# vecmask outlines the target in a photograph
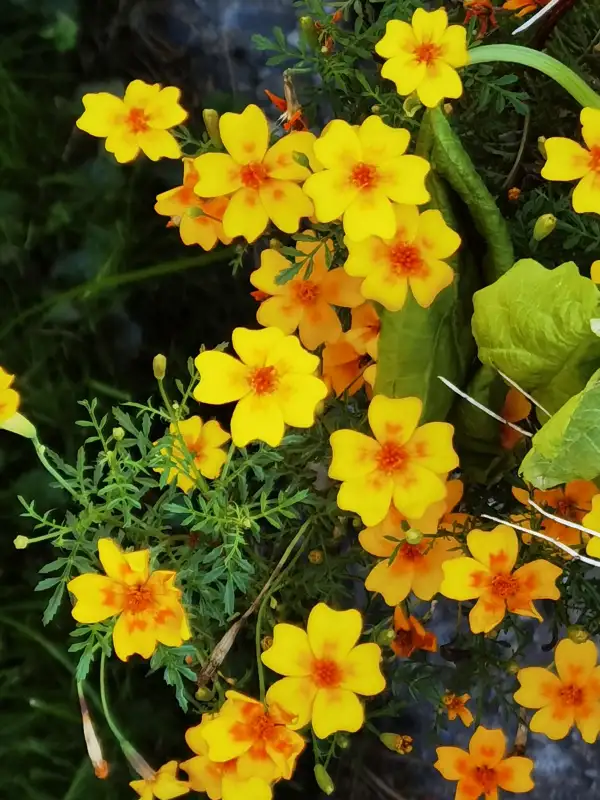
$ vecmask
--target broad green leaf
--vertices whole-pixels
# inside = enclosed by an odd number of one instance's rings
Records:
[[[585,388],[566,402],[537,433],[532,440],[532,449],[523,460],[520,471],[524,479],[540,489],[545,490],[573,480],[592,480],[600,476],[600,382],[600,369],[592,377]]]
[[[572,395],[581,390],[600,363],[600,341],[590,328],[590,319],[598,315],[600,294],[592,281],[580,275],[577,266],[571,262],[549,270],[530,258],[518,262],[504,275],[491,285],[477,292],[474,297],[473,331],[482,363],[504,372],[526,390],[532,392],[538,401],[552,413],[558,410]]]

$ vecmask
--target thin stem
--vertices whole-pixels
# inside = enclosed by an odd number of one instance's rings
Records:
[[[101,654],[100,663],[100,696],[102,708],[106,721],[111,731],[122,747],[124,743],[129,744],[124,736],[114,721],[108,706],[106,691],[106,676],[105,669],[106,657],[104,649]]]
[[[600,108],[600,96],[577,74],[561,62],[546,54],[530,48],[515,45],[503,44],[487,45],[475,47],[469,50],[469,64],[474,65],[493,62],[505,62],[519,64],[536,69],[554,80],[561,86],[583,107]]]
[[[54,477],[58,484],[68,492],[74,499],[79,499],[77,491],[73,489],[48,461],[45,454],[46,448],[36,436],[32,440],[37,454],[40,461],[46,470]]]

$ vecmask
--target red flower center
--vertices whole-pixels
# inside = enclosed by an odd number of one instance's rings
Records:
[[[393,273],[398,276],[406,276],[406,277],[423,274],[425,265],[417,247],[401,242],[393,245],[389,252],[389,256]]]
[[[584,698],[584,693],[583,689],[573,684],[563,685],[559,693],[561,701],[565,705],[575,707],[582,705]]]
[[[248,379],[252,391],[258,395],[263,395],[272,394],[278,386],[278,376],[274,366],[257,367],[252,371]]]
[[[517,594],[519,587],[519,580],[509,574],[498,574],[492,579],[491,584],[492,593],[497,596],[503,598],[511,597]]]
[[[129,112],[126,121],[130,131],[135,134],[147,131],[149,128],[148,121],[148,117],[145,111],[139,108],[132,108]]]
[[[428,65],[432,64],[435,60],[439,58],[441,54],[441,48],[439,45],[432,43],[422,43],[415,48],[415,54],[416,58],[419,63],[425,63]]]
[[[490,793],[491,794],[498,784],[496,772],[493,768],[486,766],[477,766],[474,771],[474,778],[480,785],[482,793],[486,794]]]
[[[455,695],[446,695],[443,700],[444,704],[445,704],[449,711],[453,711],[457,712],[464,707],[464,702],[460,698]]]
[[[573,521],[577,521],[577,508],[567,497],[558,501],[556,505],[556,515],[567,519]]]
[[[315,684],[320,688],[334,688],[338,687],[342,679],[342,673],[340,668],[336,662],[331,659],[315,659],[312,668],[312,677]]]
[[[398,554],[399,559],[406,561],[415,562],[421,561],[423,557],[423,544],[412,545],[406,542],[405,541],[399,549]]]
[[[378,469],[388,475],[403,469],[408,456],[404,448],[400,445],[394,442],[385,442],[382,446],[380,451],[377,456]]]
[[[132,586],[127,589],[125,597],[124,610],[134,613],[140,613],[146,611],[154,604],[154,599],[152,591],[146,584]]]
[[[360,162],[353,167],[351,175],[351,182],[359,189],[364,190],[373,188],[377,181],[377,168],[373,165]]]
[[[320,287],[315,283],[309,280],[300,280],[294,283],[293,290],[296,300],[301,304],[307,306],[314,305],[320,294]]]
[[[240,175],[241,180],[244,186],[254,189],[258,189],[268,178],[268,172],[261,162],[251,162],[241,168]]]

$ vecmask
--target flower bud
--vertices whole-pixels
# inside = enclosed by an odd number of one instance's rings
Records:
[[[344,733],[337,733],[336,735],[335,742],[340,749],[345,750],[349,748],[351,743],[350,737]]]
[[[273,637],[269,635],[266,635],[262,637],[261,642],[261,649],[264,651],[268,650],[272,647],[273,643]]]
[[[217,111],[213,109],[204,109],[202,113],[204,123],[211,142],[218,148],[222,148],[222,142],[219,129],[219,115]]]
[[[203,686],[198,688],[195,694],[196,699],[201,702],[208,701],[212,699],[215,693],[207,687]]]
[[[406,533],[405,537],[408,544],[413,545],[418,545],[422,541],[423,537],[423,533],[416,529],[410,528]]]
[[[539,136],[537,142],[538,149],[541,155],[545,158],[547,158],[546,139],[547,138],[543,136]]]
[[[112,435],[115,440],[115,441],[119,442],[123,440],[125,435],[125,430],[121,427],[115,427],[112,431]]]
[[[317,29],[315,25],[315,22],[312,17],[307,15],[300,17],[299,22],[301,33],[309,46],[315,49],[319,46],[319,39]]]
[[[24,549],[28,546],[29,540],[27,536],[21,535],[17,535],[13,541],[13,544],[16,549]]]
[[[395,632],[390,629],[386,629],[379,632],[376,638],[377,645],[385,646],[389,646],[395,638]]]
[[[411,752],[413,748],[413,740],[411,736],[389,733],[382,733],[379,738],[383,745],[389,749],[399,754],[403,755]]]
[[[515,660],[511,660],[506,663],[505,669],[508,674],[516,675],[520,670],[520,666]]]
[[[165,356],[161,354],[157,354],[154,358],[152,364],[154,377],[158,380],[164,379],[166,372],[167,360]]]
[[[381,106],[377,104],[376,104],[371,107],[371,111],[375,114],[377,114],[380,112],[381,108]]]
[[[334,782],[322,764],[316,764],[314,768],[314,773],[315,779],[319,787],[326,795],[330,795],[334,792],[335,788]]]
[[[507,195],[510,202],[515,202],[520,199],[521,191],[518,187],[511,187],[508,191]]]
[[[590,635],[584,627],[580,625],[572,625],[567,628],[567,634],[569,639],[573,642],[579,644],[586,642],[589,638]]]
[[[444,113],[448,116],[449,116],[454,113],[454,108],[452,104],[448,102],[443,105],[443,107]]]
[[[271,596],[269,600],[269,605],[272,610],[275,610],[278,606],[278,601],[276,597],[275,596]]]
[[[281,250],[283,245],[282,244],[279,240],[275,238],[271,238],[269,241],[269,248],[273,250],[279,251]]]
[[[548,213],[542,215],[536,220],[533,231],[533,239],[538,242],[543,240],[553,232],[556,227],[557,219],[553,214]]]
[[[311,550],[308,554],[308,559],[311,564],[317,565],[323,563],[324,555],[322,550],[314,549],[316,550]]]

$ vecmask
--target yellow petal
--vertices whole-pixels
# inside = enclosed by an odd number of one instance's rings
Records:
[[[271,800],[272,796],[272,791],[270,785],[265,780],[255,777],[245,780],[241,780],[233,777],[228,774],[224,774],[222,782],[222,800]]]
[[[115,540],[105,537],[99,540],[97,545],[99,558],[103,568],[107,575],[117,581],[123,581],[127,576],[129,569],[122,550]]]
[[[314,153],[321,165],[327,170],[348,170],[353,164],[362,160],[363,153],[357,131],[346,121],[336,119],[329,123],[321,135],[314,143]]]
[[[379,524],[385,517],[389,511],[391,505],[394,486],[391,477],[379,472],[373,472],[366,476],[345,481],[340,487],[337,498],[337,504],[340,509],[354,511],[359,515],[366,526],[373,526]]]
[[[172,800],[189,792],[190,788],[187,782],[181,781],[176,778],[178,765],[176,761],[170,761],[159,769],[154,780],[153,787],[154,796],[159,800]]]
[[[198,181],[194,187],[195,193],[201,197],[216,197],[233,193],[242,187],[239,167],[229,155],[224,153],[206,153],[194,159],[194,168],[198,175]]]
[[[376,457],[380,451],[380,445],[372,438],[356,431],[348,430],[338,430],[331,434],[330,439],[332,451],[332,459],[328,474],[332,478],[342,481],[357,478],[365,477],[377,467]]]
[[[195,358],[195,365],[200,375],[200,382],[194,390],[193,395],[198,402],[213,404],[222,404],[238,400],[249,391],[248,376],[248,367],[230,355],[219,351],[204,351]]]
[[[76,122],[77,127],[89,134],[98,137],[107,137],[114,129],[122,124],[126,111],[122,100],[106,92],[84,94],[82,100],[85,110],[83,114]]]
[[[348,181],[348,170],[324,170],[310,176],[303,186],[303,191],[314,203],[314,212],[317,219],[321,222],[330,222],[341,217],[358,193],[359,189]]]
[[[73,618],[78,622],[90,624],[102,621],[122,611],[124,601],[122,588],[109,577],[93,573],[89,573],[74,578],[67,584],[67,588],[75,597],[77,601],[72,610]]]
[[[148,84],[138,78],[129,83],[125,91],[124,100],[125,105],[129,108],[139,108],[145,110],[149,103],[150,103],[158,97],[161,88],[159,84]]]
[[[434,503],[443,500],[446,494],[445,482],[436,474],[409,460],[401,471],[394,474],[393,480],[394,484],[393,493],[394,506],[407,518],[418,518],[424,515],[428,507]]]
[[[260,200],[268,216],[279,229],[287,233],[294,233],[299,229],[301,217],[311,217],[315,208],[300,186],[290,181],[276,180],[268,180],[259,189]]]
[[[200,438],[203,444],[208,448],[216,448],[221,446],[230,440],[230,436],[221,426],[216,420],[208,420],[202,427]]]
[[[368,591],[377,592],[381,594],[386,604],[393,607],[402,602],[409,594],[411,590],[414,570],[407,568],[403,570],[398,569],[396,563],[390,565],[388,560],[384,560],[379,562],[370,572],[365,581],[365,587]]]
[[[277,705],[294,718],[293,722],[289,723],[287,727],[293,730],[297,730],[305,726],[311,719],[314,701],[317,689],[310,677],[286,677],[274,683],[268,690],[266,696],[266,702],[268,706]]]
[[[274,367],[279,376],[291,375],[308,376],[312,376],[319,366],[319,361],[318,357],[306,351],[301,345],[297,337],[293,336],[284,336],[273,346],[266,359],[265,363]]]
[[[547,160],[541,172],[542,177],[548,180],[563,181],[569,181],[581,178],[589,171],[590,154],[579,144],[569,139],[558,137],[553,137],[546,140],[545,145]]]
[[[220,117],[220,133],[225,147],[237,164],[244,165],[254,162],[261,162],[267,151],[269,139],[269,126],[264,112],[254,104],[249,104],[242,113],[227,112]]]
[[[457,455],[453,447],[453,437],[454,429],[451,424],[440,422],[432,422],[419,427],[414,433],[407,444],[406,449],[413,462],[424,468],[439,474],[446,473],[457,467],[459,463]]]
[[[415,236],[417,245],[429,256],[435,259],[446,259],[453,255],[460,247],[461,239],[459,235],[447,225],[440,211],[436,209],[430,209],[421,213],[418,219],[418,228]]]
[[[513,756],[502,761],[496,771],[498,784],[504,790],[514,793],[525,793],[531,791],[534,787],[534,783],[531,777],[531,772],[534,766],[534,762],[528,758],[517,756]]]
[[[532,717],[529,726],[530,730],[535,733],[542,733],[549,738],[553,740],[559,740],[566,737],[574,724],[574,717],[573,708],[566,706],[548,705],[536,712]]]
[[[387,252],[386,248],[382,248],[382,242],[376,237],[369,237],[359,242],[357,242],[345,236],[344,243],[348,249],[348,258],[343,267],[349,276],[365,277],[370,274],[375,265],[373,262],[379,262],[381,259],[381,252],[383,249],[384,257]]]
[[[600,146],[600,110],[593,108],[584,108],[581,112],[580,117],[582,128],[582,136],[589,149]]]
[[[246,752],[252,746],[253,740],[252,735],[244,736],[244,730],[235,717],[231,718],[220,716],[208,723],[203,730],[203,736],[208,745],[208,755],[211,761],[224,762],[236,758]]]
[[[600,174],[596,172],[588,172],[575,187],[572,198],[573,209],[578,213],[600,213]]]
[[[490,577],[489,571],[473,558],[465,557],[460,557],[443,563],[444,578],[440,590],[443,595],[449,598],[461,601],[480,597],[486,589],[487,582]]]
[[[417,92],[419,99],[426,107],[431,108],[435,107],[445,98],[459,98],[463,92],[462,82],[457,72],[448,64],[440,60],[438,60],[428,67],[425,77],[419,84],[417,88]]]
[[[396,230],[395,216],[391,202],[381,190],[373,189],[360,191],[346,208],[343,219],[344,231],[349,238],[356,241],[360,241],[371,236],[378,236],[385,239],[393,238]]]
[[[429,162],[420,156],[412,155],[404,155],[380,165],[380,171],[385,181],[384,185],[386,194],[390,199],[399,204],[418,205],[426,203],[431,199],[425,184],[425,180],[431,168]]]
[[[429,260],[422,273],[409,277],[410,287],[415,298],[421,307],[425,308],[429,308],[439,293],[452,284],[454,277],[454,272],[450,266],[443,261],[439,260]]]
[[[300,627],[284,623],[278,623],[273,630],[273,643],[269,649],[262,653],[262,662],[270,669],[284,676],[299,677],[307,676],[310,672],[313,656],[310,646],[307,633]]]
[[[269,298],[261,303],[257,312],[257,321],[262,325],[266,327],[276,327],[287,335],[292,334],[297,329],[302,317],[303,312],[302,307],[287,296],[277,296]]]
[[[376,395],[369,405],[368,416],[370,426],[378,442],[382,443],[392,441],[400,445],[406,444],[415,433],[422,411],[422,401],[416,397],[412,397],[396,399],[388,398],[383,395]]]
[[[417,8],[414,13],[411,22],[414,34],[418,42],[423,43],[436,43],[440,42],[448,26],[448,19],[446,9],[440,8],[432,12],[428,12],[421,8]]]
[[[475,604],[469,614],[469,622],[471,630],[474,634],[481,633],[488,633],[501,623],[506,613],[506,602],[501,598],[489,593],[484,593]]]
[[[537,559],[525,564],[514,572],[514,578],[517,579],[531,599],[552,599],[556,600],[560,598],[560,592],[554,583],[563,572],[560,568],[543,559]],[[510,610],[516,613],[523,613],[512,605],[518,597],[508,599],[508,605]]]
[[[412,52],[416,44],[414,33],[411,25],[404,21],[394,19],[387,22],[384,37],[376,43],[375,48],[376,53],[386,59],[389,59],[408,51]]]
[[[595,743],[600,731],[600,709],[597,703],[595,703],[589,707],[576,711],[575,718],[575,723],[579,729],[583,740],[587,743],[591,744]]]
[[[312,351],[324,343],[338,342],[342,333],[342,326],[335,310],[323,300],[318,299],[313,305],[305,309],[301,315],[298,334],[303,346]]]
[[[511,572],[516,562],[519,549],[518,537],[513,529],[504,525],[499,525],[491,531],[484,531],[477,529],[472,530],[467,536],[467,545],[474,558],[487,569],[494,573],[504,573]]]
[[[464,777],[465,773],[469,766],[469,756],[465,751],[455,747],[444,746],[436,748],[437,760],[433,767],[438,770],[446,780],[453,781],[457,781]]]
[[[560,678],[564,683],[584,682],[586,678],[590,676],[597,664],[597,649],[595,643],[591,640],[578,644],[568,639],[564,639],[559,642],[555,650],[554,656],[556,668]]]
[[[239,327],[234,329],[232,336],[233,347],[243,363],[251,367],[261,367],[271,363],[269,359],[275,348],[283,342],[285,338],[282,332],[273,326],[263,330],[255,330]]]
[[[231,433],[233,443],[238,447],[245,447],[250,441],[262,441],[274,448],[280,444],[284,434],[284,421],[281,408],[274,396],[270,395],[259,395],[252,393],[240,399],[234,410],[231,420]]]
[[[277,401],[282,413],[284,422],[289,425],[300,428],[309,428],[314,424],[317,405],[326,397],[328,392],[326,384],[318,377],[304,375],[283,375],[277,390]]]
[[[138,155],[140,150],[137,135],[125,130],[116,129],[107,136],[105,143],[105,149],[109,152],[114,154],[116,160],[120,163],[126,163],[134,159]]]
[[[220,800],[222,796],[222,770],[220,765],[216,765],[205,756],[196,756],[180,764],[181,768],[188,774],[190,786],[194,791],[201,792],[206,792],[210,800]]]
[[[263,164],[268,169],[269,177],[286,181],[293,181],[302,182],[311,175],[310,170],[298,163],[294,156],[295,152],[306,155],[310,162],[314,163],[314,144],[316,137],[312,133],[305,131],[293,131],[279,139],[266,153]]]
[[[362,148],[364,160],[368,163],[379,164],[404,154],[408,147],[410,140],[410,133],[405,128],[394,128],[388,125],[377,115],[371,115],[361,124],[358,130],[358,137]]]
[[[311,611],[308,619],[307,628],[308,639],[311,650],[316,658],[325,658],[337,660],[345,659],[356,644],[360,636],[362,628],[362,618],[359,612],[354,609],[343,611],[338,611],[329,607],[324,603],[318,603]]]
[[[156,97],[150,101],[146,108],[146,112],[148,116],[148,123],[151,128],[155,128],[166,129],[171,128],[184,122],[188,116],[186,112],[179,103],[181,96],[179,88],[170,86],[161,89]]]
[[[374,268],[365,279],[361,288],[362,295],[367,299],[374,300],[380,303],[389,311],[400,311],[404,306],[408,292],[408,279],[402,276],[398,276],[393,273],[391,269],[385,268]]]
[[[364,298],[361,293],[361,287],[362,281],[351,277],[343,269],[335,268],[327,272],[321,281],[321,289],[323,296],[327,303],[341,307],[354,308],[360,305],[364,302]]]
[[[476,730],[471,738],[469,745],[469,752],[478,766],[496,767],[503,759],[506,747],[506,739],[504,733],[500,730],[493,730],[480,726]]]
[[[457,68],[462,67],[468,64],[469,60],[466,37],[467,31],[463,25],[450,25],[445,31],[439,40],[439,44],[442,50],[442,59],[452,67]]]
[[[381,656],[381,649],[376,643],[359,644],[352,649],[341,665],[343,676],[342,687],[358,694],[369,696],[373,696],[384,691],[386,682],[380,668]]]
[[[252,272],[250,276],[250,282],[258,289],[270,295],[277,295],[288,294],[288,288],[289,284],[277,284],[276,279],[280,272],[287,269],[291,266],[290,262],[278,251],[269,248],[261,251],[260,267]]]
[[[244,187],[239,189],[233,194],[223,217],[223,228],[226,235],[232,238],[242,236],[249,242],[255,241],[265,230],[269,221],[269,217],[257,190],[252,188]]]
[[[392,57],[383,65],[381,73],[382,78],[392,81],[396,86],[397,93],[403,96],[412,94],[423,81],[425,77],[427,68],[425,63],[416,60],[413,52],[401,52]]]
[[[359,533],[359,541],[362,547],[371,554],[380,557],[390,557],[396,546],[396,542],[391,538],[404,539],[404,534],[399,523],[393,526],[389,521],[392,514],[397,513],[393,507],[383,522],[379,525],[366,528]]]
[[[142,658],[149,659],[152,655],[156,647],[157,641],[150,623],[150,616],[132,615],[124,611],[118,618],[113,630],[113,645],[115,653],[120,660],[125,661],[133,654],[139,654]]]
[[[561,688],[561,682],[558,677],[546,669],[538,667],[527,667],[518,671],[517,676],[521,687],[514,693],[514,701],[525,708],[538,709],[550,704]]]
[[[122,554],[128,568],[135,574],[132,578],[137,582],[142,581],[144,582],[148,580],[150,573],[149,565],[150,555],[149,549],[127,552]],[[105,561],[101,552],[101,542],[108,542],[112,540],[99,540],[98,545],[100,558],[104,567]],[[108,571],[105,566],[105,570],[109,575]],[[121,575],[122,578],[127,576]],[[176,573],[169,573],[173,575]]]
[[[312,717],[312,727],[317,738],[323,739],[338,731],[355,732],[361,728],[364,722],[364,708],[354,693],[345,689],[321,689],[317,692],[314,702]]]

